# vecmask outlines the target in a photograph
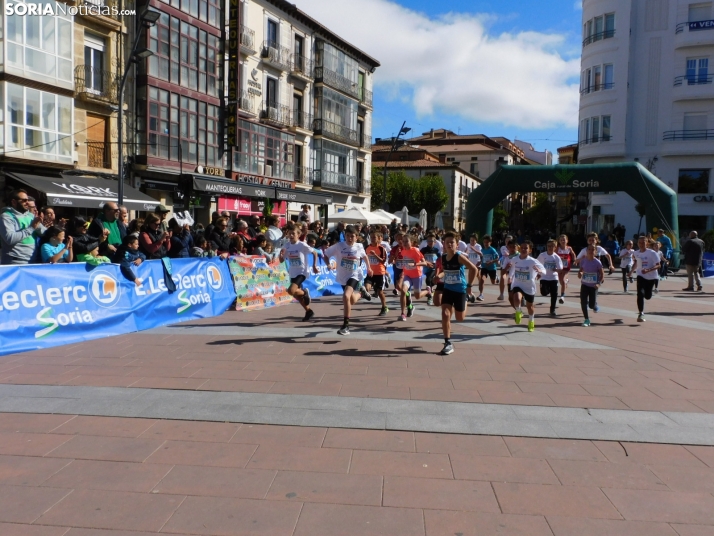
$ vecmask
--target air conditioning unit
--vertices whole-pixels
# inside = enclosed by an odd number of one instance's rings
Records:
[[[273,175],[273,166],[271,165],[265,165],[264,168],[265,171],[263,176],[270,177]]]
[[[258,175],[264,175],[264,164],[258,164]]]

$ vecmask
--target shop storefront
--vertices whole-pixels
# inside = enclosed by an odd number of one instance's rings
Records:
[[[254,215],[259,216],[263,215],[266,203],[266,199],[252,199],[244,197],[234,196],[224,196],[218,198],[218,212],[228,211],[236,216],[247,220],[249,217]],[[287,203],[277,201],[273,201],[271,213],[280,216],[280,225],[282,226],[286,224]]]

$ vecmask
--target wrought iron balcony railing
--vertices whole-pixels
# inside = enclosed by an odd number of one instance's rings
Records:
[[[240,46],[247,51],[252,53],[256,51],[255,46],[255,31],[243,25],[240,25]]]
[[[360,148],[367,150],[371,150],[372,145],[371,140],[371,136],[363,134],[360,138]]]
[[[290,125],[291,117],[291,112],[289,107],[273,102],[269,102],[263,101],[261,106],[260,119],[263,122],[278,127],[286,127]]]
[[[283,70],[287,70],[290,69],[290,51],[288,48],[284,47],[273,41],[264,41],[262,47],[261,56],[265,62],[269,63]]]
[[[358,132],[345,126],[318,118],[313,121],[313,130],[316,135],[322,135],[333,140],[355,146],[359,146]]]
[[[675,28],[675,33],[678,34],[684,32],[684,30],[688,28],[690,31],[694,31],[707,30],[714,29],[714,20],[704,20],[700,21],[689,21],[677,24]]]
[[[295,75],[310,79],[314,79],[314,62],[301,55],[297,54],[293,54],[291,61],[291,72]]]
[[[238,103],[239,109],[254,115],[258,114],[257,113],[256,108],[255,101],[254,97],[244,90],[242,90],[240,96]]]
[[[714,75],[710,74],[706,75],[691,74],[693,75],[687,75],[675,77],[674,82],[674,86],[689,85],[698,85],[711,84],[714,79]]]
[[[359,177],[343,173],[321,170],[313,170],[313,182],[314,186],[336,190],[358,193],[360,192],[361,184]]]
[[[306,112],[302,111],[293,111],[290,126],[296,128],[300,128],[306,130],[312,130],[313,126],[313,120],[312,115]]]
[[[109,155],[109,150],[110,144],[104,142],[86,141],[87,149],[88,166],[98,168],[111,168],[111,161]]]
[[[294,171],[294,179],[296,183],[305,184],[313,184],[312,170],[308,167],[300,167],[296,167]]]
[[[372,108],[373,104],[373,93],[363,87],[359,87],[359,99],[361,103],[370,108]]]
[[[98,69],[84,65],[80,65],[75,68],[75,89],[77,93],[87,98],[102,100],[114,103],[118,102],[118,92],[119,80],[117,75],[111,72]]]
[[[315,79],[317,82],[321,82],[333,88],[344,92],[359,100],[360,97],[360,89],[356,83],[341,75],[331,70],[321,66],[317,66],[315,69]]]
[[[591,93],[599,91],[609,90],[614,88],[614,83],[605,83],[597,84],[586,87],[581,90],[581,95],[585,95]]]
[[[589,36],[583,40],[583,47],[595,42],[598,41],[614,37],[615,33],[615,29],[611,30],[607,30],[593,34]]]
[[[665,131],[663,135],[663,141],[675,141],[698,140],[714,140],[714,130],[705,130],[687,130]]]
[[[595,136],[581,140],[577,143],[581,146],[590,144],[594,144],[602,142],[607,142],[611,141],[611,135],[603,135],[601,136]]]

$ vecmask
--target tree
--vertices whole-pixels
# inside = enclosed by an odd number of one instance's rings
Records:
[[[508,227],[508,212],[504,209],[502,204],[500,203],[493,208],[492,228],[494,232],[499,231],[506,230]]]
[[[536,229],[550,228],[552,223],[552,207],[547,194],[542,192],[536,193],[535,204],[524,212],[524,220],[528,225]]]
[[[387,199],[391,212],[399,211],[406,205],[410,210],[414,210],[415,204],[415,193],[417,189],[413,179],[407,176],[403,170],[397,170],[393,171],[389,171],[387,177]],[[371,199],[371,209],[374,210],[380,209],[384,203],[384,193],[383,168],[379,168],[375,166],[372,170]]]
[[[640,233],[642,221],[646,214],[646,205],[643,203],[637,203],[635,206],[635,210],[636,210],[640,217],[640,221],[639,221],[637,234],[639,235]]]
[[[414,201],[415,201],[414,212],[420,211],[425,209],[429,217],[429,221],[432,221],[436,214],[445,207],[449,199],[449,196],[441,176],[434,174],[420,177],[416,182]]]

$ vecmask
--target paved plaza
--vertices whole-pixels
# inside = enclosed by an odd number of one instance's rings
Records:
[[[660,284],[661,292],[647,303],[647,323],[636,323],[635,294],[624,295],[617,277],[610,276],[599,297],[601,312],[591,315],[593,327],[583,328],[575,284],[555,319],[548,317],[545,299],[538,298],[535,333],[513,324],[510,306],[496,300],[496,287],[487,287],[486,301],[470,306],[467,321],[454,329],[455,354],[443,357],[439,309],[418,302],[414,317],[399,323],[396,298],[390,298],[390,316],[378,317],[378,304],[360,302],[354,311],[351,336],[340,338],[341,298],[314,301],[315,321],[304,325],[298,305],[251,313],[227,312],[222,317],[0,358],[0,536],[147,536],[151,534],[308,536],[389,535],[467,536],[484,535],[584,535],[711,536],[714,524],[714,282],[706,281],[703,294],[682,292],[683,278],[672,278]]]

